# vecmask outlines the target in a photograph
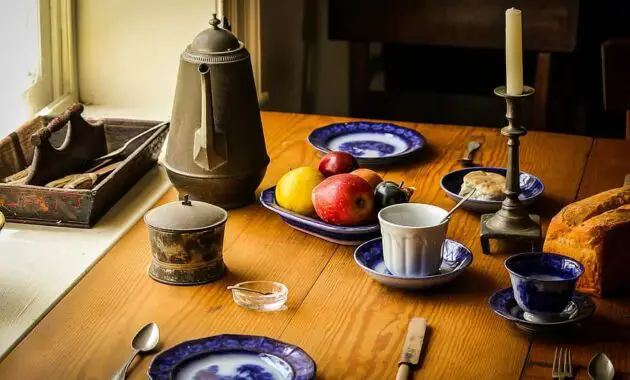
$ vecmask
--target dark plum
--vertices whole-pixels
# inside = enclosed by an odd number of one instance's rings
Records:
[[[389,181],[385,181],[377,185],[375,189],[374,204],[375,212],[379,212],[382,208],[396,204],[404,203],[408,203],[410,198],[411,192],[410,190],[402,187],[403,183],[399,184]]]

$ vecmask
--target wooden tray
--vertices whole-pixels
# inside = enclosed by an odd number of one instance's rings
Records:
[[[81,228],[90,228],[155,164],[166,137],[169,125],[168,124],[135,143],[136,148],[127,156],[118,168],[104,178],[93,189],[61,189],[27,185],[12,185],[0,183],[0,210],[9,222],[61,226]],[[33,162],[34,148],[30,140],[33,134],[41,130],[54,118],[46,117],[37,117],[18,128],[15,132],[0,140],[0,179],[27,168]],[[116,150],[132,137],[160,123],[156,121],[121,119],[109,119],[105,118],[94,124],[99,131],[103,134],[107,153]],[[51,134],[49,140],[57,148],[65,141],[68,130],[68,125]]]

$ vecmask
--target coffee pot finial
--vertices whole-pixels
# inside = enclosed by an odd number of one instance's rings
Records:
[[[221,22],[217,17],[217,13],[213,13],[213,15],[212,19],[210,19],[209,23],[214,29],[218,29],[219,25]]]

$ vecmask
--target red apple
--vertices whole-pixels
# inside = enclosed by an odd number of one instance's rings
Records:
[[[317,214],[324,222],[336,225],[348,226],[364,224],[370,221],[373,217],[374,192],[371,186],[367,181],[360,177],[352,174],[337,174],[326,179],[314,188],[312,195],[313,204]]]
[[[337,151],[326,154],[321,160],[318,167],[319,171],[327,177],[338,174],[349,173],[358,168],[359,166],[357,161],[351,154],[344,152]]]

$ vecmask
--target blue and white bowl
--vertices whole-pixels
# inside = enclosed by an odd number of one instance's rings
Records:
[[[375,166],[389,164],[408,156],[422,149],[426,142],[424,136],[414,130],[393,124],[377,122],[363,122],[337,123],[314,129],[308,136],[309,143],[316,149],[324,153],[335,151],[342,151],[352,154],[357,160],[361,166]]]
[[[226,334],[188,341],[181,343],[160,353],[154,358],[148,371],[149,378],[153,380],[170,380],[175,379],[188,380],[211,379],[267,379],[290,380],[310,380],[315,378],[316,366],[312,358],[299,347],[269,338],[260,336],[238,335]]]
[[[564,311],[574,294],[577,280],[584,273],[584,267],[580,262],[565,256],[549,253],[541,253],[535,252],[515,255],[505,260],[505,266],[509,273],[516,301],[522,310],[542,320],[547,320],[555,318]]]
[[[298,214],[283,208],[276,203],[275,198],[275,186],[262,191],[260,198],[260,203],[266,208],[278,214],[288,225],[297,230],[337,244],[355,246],[381,235],[380,234],[380,228],[377,223],[359,226],[338,226],[326,223],[319,219]]]
[[[364,243],[355,250],[354,259],[361,269],[378,282],[390,287],[412,290],[425,289],[445,284],[453,280],[463,273],[465,269],[469,267],[473,260],[472,252],[464,245],[454,240],[446,239],[442,248],[442,263],[439,270],[436,274],[424,276],[401,276],[393,275],[387,268],[384,262],[382,238],[377,238]]]
[[[506,169],[495,167],[472,167],[456,170],[451,172],[442,177],[440,184],[441,188],[446,192],[447,196],[458,203],[463,197],[459,195],[463,181],[463,177],[467,174],[473,171],[483,171],[500,174],[506,176]],[[542,195],[544,191],[544,186],[541,180],[537,177],[531,174],[525,172],[521,172],[520,177],[520,183],[521,193],[518,198],[527,206],[532,203]],[[502,201],[497,201],[477,200],[469,199],[461,206],[465,209],[481,213],[490,213],[498,211],[501,207]]]

